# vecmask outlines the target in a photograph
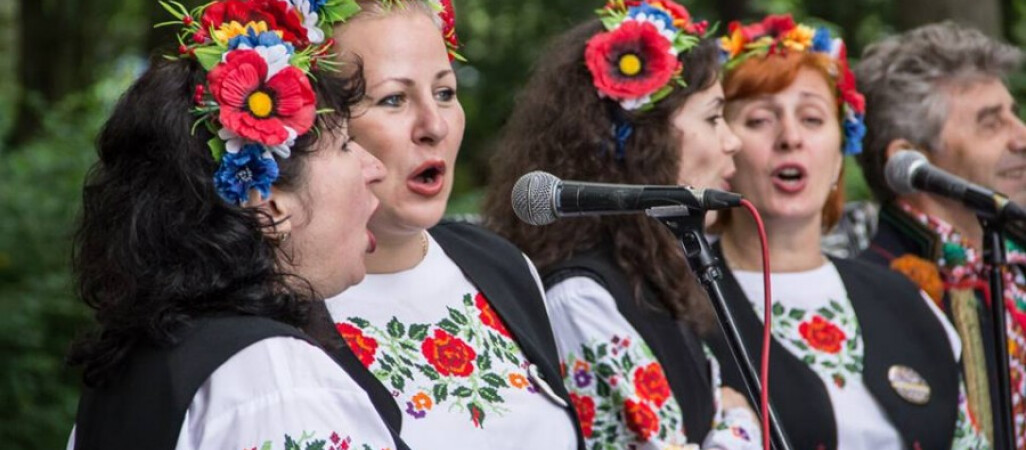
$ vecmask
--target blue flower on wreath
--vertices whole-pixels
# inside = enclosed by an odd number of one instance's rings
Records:
[[[228,43],[228,49],[234,50],[240,47],[247,48],[266,47],[270,48],[279,45],[284,45],[287,49],[289,54],[294,54],[294,48],[291,43],[284,42],[278,34],[272,31],[257,32],[251,27],[247,27],[245,34],[238,35],[230,39]]]
[[[672,36],[678,32],[678,28],[673,25],[673,18],[667,11],[654,7],[647,3],[641,3],[640,5],[628,8],[627,17],[634,20],[652,23],[658,28],[661,34],[666,35],[672,41]]]
[[[310,0],[311,11],[316,12],[320,10],[327,2],[327,0]]]
[[[861,153],[862,149],[862,140],[866,133],[866,127],[864,123],[864,116],[861,114],[848,114],[843,124],[844,145],[843,152],[846,155],[855,155]]]
[[[816,30],[812,40],[812,50],[816,52],[830,53],[832,46],[832,39],[829,30],[824,27],[818,27]]]
[[[263,198],[269,198],[271,184],[279,177],[279,168],[272,155],[261,146],[256,144],[247,144],[235,153],[224,152],[219,168],[214,175],[215,190],[224,200],[232,204],[241,205],[248,199],[249,192],[253,189],[257,189]]]

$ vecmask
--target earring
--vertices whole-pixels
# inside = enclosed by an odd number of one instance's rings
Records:
[[[276,245],[282,245],[288,241],[291,235],[291,232],[288,231],[276,234],[269,239]]]

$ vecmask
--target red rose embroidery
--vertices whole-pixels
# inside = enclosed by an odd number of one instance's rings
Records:
[[[634,385],[638,394],[642,399],[650,401],[654,403],[656,407],[661,407],[670,395],[670,389],[666,378],[660,364],[654,362],[645,366],[637,368],[634,373]]]
[[[422,353],[440,374],[465,377],[470,375],[474,369],[473,362],[477,355],[475,351],[462,340],[440,329],[436,329],[432,337],[425,339],[422,344]]]
[[[593,434],[593,427],[595,416],[595,402],[591,397],[577,394],[572,392],[569,394],[572,403],[577,413],[584,438],[590,438]]]
[[[511,337],[511,335],[502,321],[492,308],[486,298],[479,292],[475,297],[475,304],[480,311],[479,318],[485,325],[495,330],[504,336]]]
[[[651,435],[655,433],[659,427],[659,419],[651,409],[642,402],[635,402],[631,400],[626,400],[624,404],[625,410],[626,422],[627,428],[636,434],[643,440],[647,441]]]
[[[373,363],[378,344],[376,340],[363,334],[362,330],[347,323],[336,323],[337,330],[344,339],[349,347],[364,366],[368,367]]]
[[[821,316],[815,315],[811,322],[804,322],[800,324],[799,331],[802,336],[811,347],[827,353],[834,354],[840,351],[841,345],[846,339],[845,333],[832,323],[824,319]]]
[[[611,98],[618,100],[633,99],[652,94],[670,81],[680,63],[671,52],[671,43],[661,35],[654,24],[646,22],[626,21],[614,31],[598,34],[588,40],[585,52],[586,63],[593,76],[593,84],[601,92]]]
[[[224,23],[235,21],[243,25],[252,22],[265,22],[270,30],[281,31],[283,41],[291,43],[301,48],[308,45],[307,35],[299,14],[296,10],[290,10],[288,2],[277,0],[226,0],[213,3],[206,8],[201,19],[201,28],[196,33],[196,39],[206,39],[212,26],[216,30]]]

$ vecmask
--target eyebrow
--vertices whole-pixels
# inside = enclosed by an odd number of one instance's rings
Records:
[[[712,106],[710,107],[718,108],[724,105],[725,101],[724,97],[720,96],[714,98],[707,103],[707,106]]]
[[[415,85],[414,79],[403,77],[391,77],[380,81],[372,85],[367,86],[367,89],[372,89],[391,81],[397,82],[407,87]],[[435,76],[434,79],[436,81],[450,75],[455,76],[454,71],[450,69],[440,70]]]
[[[989,106],[982,109],[977,113],[976,118],[977,123],[981,122],[991,117],[1000,115],[1002,109],[1002,105],[992,105],[994,106]],[[1014,111],[1016,105],[1012,105]]]

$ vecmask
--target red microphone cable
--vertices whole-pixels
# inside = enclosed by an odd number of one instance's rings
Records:
[[[760,383],[761,387],[760,398],[760,406],[763,446],[764,450],[770,450],[769,403],[769,358],[771,338],[771,285],[768,243],[767,237],[762,219],[754,205],[747,200],[741,199],[741,205],[749,212],[756,224],[761,245],[763,278],[764,282],[764,327],[762,341],[762,350],[760,368]]]

